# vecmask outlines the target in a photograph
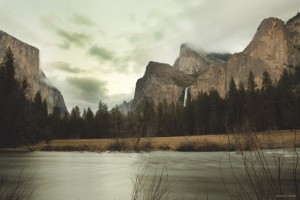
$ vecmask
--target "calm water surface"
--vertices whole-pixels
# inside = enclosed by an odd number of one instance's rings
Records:
[[[230,154],[223,152],[197,153],[165,152],[139,153],[90,153],[86,152],[82,153],[78,152],[35,152],[31,153],[0,153],[0,168],[5,170],[6,176],[14,176],[19,174],[23,169],[23,174],[31,177],[36,187],[33,200],[124,200],[129,200],[131,196],[132,186],[132,178],[142,169],[149,164],[147,172],[150,178],[155,172],[155,168],[159,174],[163,162],[166,165],[169,180],[173,186],[171,194],[180,198],[189,199],[193,199],[197,193],[205,200],[207,195],[209,199],[231,199],[226,191],[223,180],[225,181],[228,189],[234,191],[237,186],[233,180],[228,158]],[[234,153],[230,153],[235,172],[237,172],[242,169],[242,164],[238,161],[241,155]],[[278,154],[284,153],[288,169],[292,164],[291,154],[287,152],[278,152]],[[223,175],[222,180],[221,171]]]

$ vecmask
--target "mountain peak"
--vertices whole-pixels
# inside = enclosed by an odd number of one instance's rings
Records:
[[[193,74],[199,72],[205,71],[206,70],[206,66],[208,66],[211,61],[206,52],[193,49],[190,45],[186,44],[182,44],[180,48],[180,51],[179,56],[176,60],[173,66],[181,71],[182,71],[188,74]]]
[[[292,23],[296,21],[298,21],[299,23],[300,19],[300,12],[297,12],[297,14],[295,16],[288,20],[286,24]]]

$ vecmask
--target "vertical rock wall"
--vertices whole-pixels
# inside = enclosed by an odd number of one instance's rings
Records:
[[[53,111],[53,107],[56,106],[60,107],[62,112],[67,112],[67,109],[65,105],[63,97],[59,90],[46,84],[43,80],[46,78],[40,70],[39,67],[39,50],[36,48],[19,40],[8,34],[0,30],[0,58],[2,59],[5,54],[6,50],[9,46],[12,50],[15,58],[16,76],[20,81],[26,79],[28,83],[28,90],[26,94],[28,99],[33,100],[37,92],[40,91],[43,99],[46,99],[48,105],[48,109],[50,113]]]

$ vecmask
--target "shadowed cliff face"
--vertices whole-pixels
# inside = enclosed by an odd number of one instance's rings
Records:
[[[185,44],[181,46],[179,56],[176,60],[173,67],[166,64],[155,64],[155,68],[157,76],[154,76],[152,71],[148,69],[150,65],[154,64],[149,63],[143,78],[137,81],[133,109],[142,104],[141,102],[148,100],[156,103],[165,99],[169,102],[181,102],[184,87],[189,87],[192,98],[196,98],[199,92],[208,92],[212,89],[217,89],[221,97],[225,97],[231,77],[233,77],[236,83],[242,82],[246,85],[250,69],[253,73],[256,81],[259,87],[261,86],[261,79],[262,73],[266,70],[269,72],[273,80],[279,80],[282,73],[285,68],[290,69],[300,65],[300,12],[296,16],[291,19],[285,24],[282,20],[274,18],[269,18],[262,21],[257,30],[257,31],[249,45],[242,52],[231,55],[228,60],[223,59],[218,59],[204,52],[198,52],[189,47]],[[186,81],[185,84],[180,86],[173,82],[169,81],[170,74],[164,72],[174,70],[181,71],[180,76],[184,76],[191,77],[190,81]],[[178,75],[176,72],[172,74],[174,80]]]
[[[14,55],[15,61],[16,73],[17,79],[22,80],[26,79],[28,83],[28,89],[26,94],[27,98],[33,100],[38,90],[40,90],[42,98],[47,100],[48,107],[49,113],[52,113],[54,105],[60,107],[62,112],[66,112],[67,110],[64,101],[63,97],[59,90],[46,84],[43,80],[46,79],[42,72],[40,74],[39,63],[39,51],[38,49],[19,40],[0,30],[0,59],[4,56],[6,50],[9,46],[12,50]]]
[[[176,103],[179,102],[183,102],[183,97],[185,88],[193,83],[195,79],[193,76],[184,73],[167,64],[165,64],[154,62],[150,62],[147,66],[146,71],[144,77],[138,80],[136,86],[134,99],[132,105],[132,109],[134,110],[139,107],[145,105],[143,104],[147,101],[153,102],[156,106],[159,102],[163,102],[165,100],[170,103],[172,102]]]
[[[299,65],[300,61],[300,13],[297,13],[297,15],[291,19],[286,23],[287,36],[290,48],[290,52],[289,63],[294,66]]]

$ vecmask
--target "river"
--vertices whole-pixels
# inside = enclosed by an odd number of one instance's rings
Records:
[[[107,152],[103,153],[75,152],[43,152],[21,153],[0,153],[0,168],[6,177],[16,177],[21,171],[24,177],[30,177],[35,187],[33,198],[35,200],[130,200],[133,186],[132,181],[138,172],[140,173],[147,168],[145,176],[150,183],[154,174],[160,174],[162,168],[166,169],[163,174],[168,180],[171,185],[170,195],[175,196],[179,199],[193,199],[198,194],[199,199],[230,199],[230,196],[226,190],[225,185],[230,192],[237,192],[238,185],[234,180],[233,173],[243,173],[243,167],[240,154],[223,152],[196,152],[192,153],[176,152],[162,152],[158,151],[149,153],[115,153]],[[285,159],[283,169],[291,168],[293,164],[292,153],[280,150],[275,153]],[[289,190],[293,185],[291,178],[287,178],[286,183]],[[275,155],[270,151],[265,151],[265,155]],[[229,159],[230,157],[233,169],[230,164]]]

